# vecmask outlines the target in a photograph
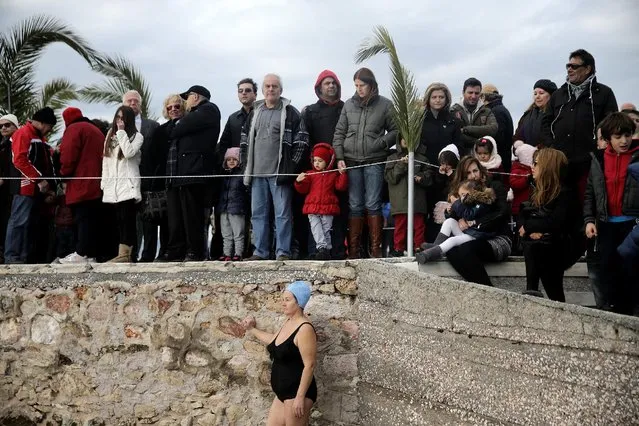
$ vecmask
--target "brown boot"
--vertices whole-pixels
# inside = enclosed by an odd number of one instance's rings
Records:
[[[383,216],[379,215],[374,216],[368,216],[368,223],[370,246],[370,253],[372,258],[382,258],[382,246],[383,224]]]
[[[118,256],[117,256],[106,263],[130,263],[131,261],[131,255],[132,247],[120,243],[119,247],[119,251]]]
[[[348,242],[348,259],[356,259],[360,258],[360,248],[361,236],[364,225],[364,217],[349,217]]]

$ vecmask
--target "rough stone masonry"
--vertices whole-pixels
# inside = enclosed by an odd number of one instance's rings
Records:
[[[313,425],[343,424],[349,425],[358,423],[357,386],[358,326],[356,319],[356,270],[344,262],[324,264],[318,262],[260,263],[152,265],[146,264],[127,265],[57,266],[34,265],[2,267],[0,274],[0,424],[93,425],[254,425],[263,424],[273,397],[270,387],[270,363],[265,347],[257,341],[245,336],[238,322],[248,314],[256,315],[259,327],[275,332],[284,319],[279,313],[279,294],[284,285],[294,279],[304,279],[313,283],[314,295],[307,308],[318,332],[319,350],[317,376],[320,396],[313,414]]]

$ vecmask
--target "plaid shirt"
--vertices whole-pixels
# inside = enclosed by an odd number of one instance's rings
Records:
[[[166,173],[167,177],[166,180],[166,184],[167,188],[171,187],[172,181],[172,176],[177,176],[177,140],[170,140],[169,144],[169,149],[167,154]]]

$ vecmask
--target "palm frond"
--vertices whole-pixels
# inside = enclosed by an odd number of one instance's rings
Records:
[[[419,141],[421,132],[423,112],[423,107],[418,97],[417,90],[412,73],[400,62],[395,44],[388,30],[382,26],[374,28],[374,37],[367,39],[362,43],[355,56],[356,63],[361,63],[381,53],[387,53],[390,59],[391,79],[391,96],[393,103],[393,118],[397,127],[407,144],[410,151],[414,151]]]
[[[121,56],[116,56],[100,55],[93,65],[93,69],[106,77],[106,80],[101,83],[90,85],[80,90],[80,95],[82,99],[88,102],[95,103],[117,104],[121,103],[123,94],[129,90],[136,90],[140,93],[142,98],[141,109],[142,115],[152,119],[156,119],[150,114],[151,108],[151,91],[141,72],[129,61],[125,58]]]
[[[65,107],[70,101],[78,99],[77,88],[75,84],[64,78],[58,78],[48,82],[41,88],[40,97],[40,107],[48,106],[55,110]]]
[[[38,92],[35,81],[34,67],[48,45],[59,42],[67,45],[92,65],[96,57],[96,53],[85,40],[66,25],[57,19],[43,15],[36,15],[21,22],[5,33],[0,35],[0,109],[16,114],[21,121],[27,118],[27,113],[37,102]]]

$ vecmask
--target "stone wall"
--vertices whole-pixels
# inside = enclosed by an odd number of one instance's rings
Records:
[[[571,425],[622,425],[639,424],[639,319],[551,301],[398,268],[389,275],[387,265],[370,263],[358,268],[358,294],[360,329],[359,383],[360,421],[366,425],[552,424]]]
[[[262,425],[273,397],[270,387],[270,363],[265,347],[255,340],[244,336],[238,321],[248,314],[254,314],[260,327],[275,332],[284,319],[279,313],[279,294],[284,285],[294,279],[305,279],[313,282],[314,296],[306,309],[318,332],[319,354],[317,371],[319,398],[312,420],[313,425],[356,424],[358,420],[356,387],[357,379],[358,327],[356,317],[356,271],[344,262],[325,264],[318,262],[256,262],[227,264],[211,263],[68,266],[2,266],[0,272],[0,424],[109,425],[159,424],[164,425]]]

